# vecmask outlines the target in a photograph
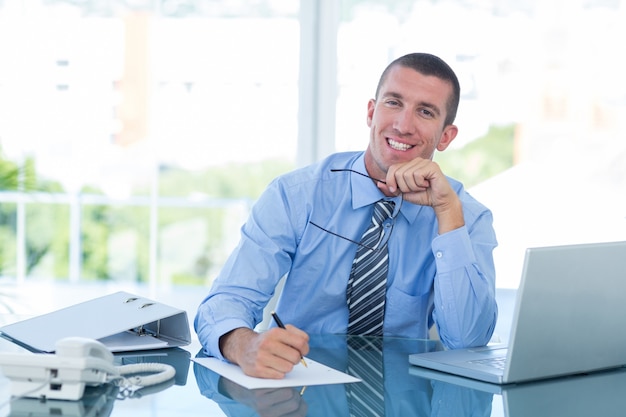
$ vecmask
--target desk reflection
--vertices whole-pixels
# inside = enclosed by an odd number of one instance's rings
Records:
[[[107,417],[111,415],[118,393],[118,388],[112,384],[104,384],[97,387],[87,387],[85,393],[81,399],[76,401],[62,400],[45,400],[34,398],[18,398],[11,403],[9,417],[36,417],[55,416],[80,417]]]
[[[495,406],[490,417],[588,417],[592,416],[615,417],[622,417],[626,415],[626,397],[623,390],[626,385],[626,368],[620,368],[586,374],[567,376],[538,381],[504,385],[491,384],[422,368],[412,367],[409,373],[433,381],[445,382],[449,385],[463,386],[478,392],[490,392],[496,394],[494,404],[501,405],[501,409]]]
[[[74,401],[66,400],[55,400],[43,398],[14,398],[8,407],[10,411],[9,417],[33,417],[60,416],[83,417],[107,417],[114,414],[114,405],[123,400],[134,401],[150,395],[157,395],[175,385],[185,385],[188,377],[190,353],[180,348],[169,348],[157,350],[126,352],[114,354],[114,364],[118,366],[141,363],[165,363],[174,367],[176,372],[174,378],[156,385],[141,388],[136,390],[120,389],[117,385],[110,383],[94,386],[86,386],[84,396],[79,400]]]
[[[490,416],[493,394],[457,385],[411,375],[409,369],[408,354],[439,349],[437,342],[394,338],[366,338],[350,336],[322,335],[311,336],[309,357],[332,368],[349,373],[348,368],[355,343],[363,349],[373,349],[371,341],[376,340],[383,349],[378,362],[371,365],[382,370],[383,379],[379,391],[371,393],[373,397],[384,399],[384,416],[422,416],[429,417]],[[352,391],[355,385],[364,383],[309,386],[300,396],[301,388],[262,389],[250,390],[236,384],[200,365],[194,363],[194,372],[201,394],[217,403],[227,416],[324,416],[348,417],[355,414],[355,400]],[[371,362],[375,356],[368,356]]]

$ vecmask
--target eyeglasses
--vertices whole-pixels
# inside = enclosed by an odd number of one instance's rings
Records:
[[[319,225],[312,221],[309,221],[309,223],[325,232],[350,242],[371,251],[378,251],[384,248],[387,244],[392,233],[395,222],[403,203],[403,197],[400,193],[400,203],[397,211],[394,210],[396,214],[391,216],[383,221],[379,240],[372,246],[365,245],[355,240],[351,239],[329,230]],[[348,172],[355,173],[372,180],[386,184],[384,180],[377,179],[357,171],[350,169],[331,169],[331,172]]]

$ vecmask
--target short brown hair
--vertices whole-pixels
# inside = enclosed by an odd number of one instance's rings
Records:
[[[460,85],[457,76],[449,65],[440,58],[434,55],[426,53],[410,53],[394,60],[388,65],[381,75],[376,91],[375,99],[378,99],[379,91],[386,79],[390,70],[394,67],[399,65],[405,67],[410,68],[421,74],[429,76],[434,76],[451,84],[453,90],[451,95],[447,100],[445,125],[450,125],[454,123],[460,99]]]

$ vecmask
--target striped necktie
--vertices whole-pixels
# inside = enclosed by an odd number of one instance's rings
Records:
[[[374,335],[379,336],[383,334],[383,323],[385,303],[385,296],[388,266],[388,254],[386,242],[382,248],[378,247],[383,235],[383,222],[391,217],[395,203],[391,201],[380,200],[375,205],[371,223],[361,239],[353,262],[347,290],[349,313],[348,334],[355,335]]]

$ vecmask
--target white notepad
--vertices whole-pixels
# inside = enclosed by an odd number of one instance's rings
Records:
[[[245,375],[239,366],[211,357],[201,357],[191,359],[195,362],[248,389],[296,387],[361,382],[361,380],[317,362],[310,359],[306,358],[307,367],[299,363],[282,379],[271,379],[257,378]]]

